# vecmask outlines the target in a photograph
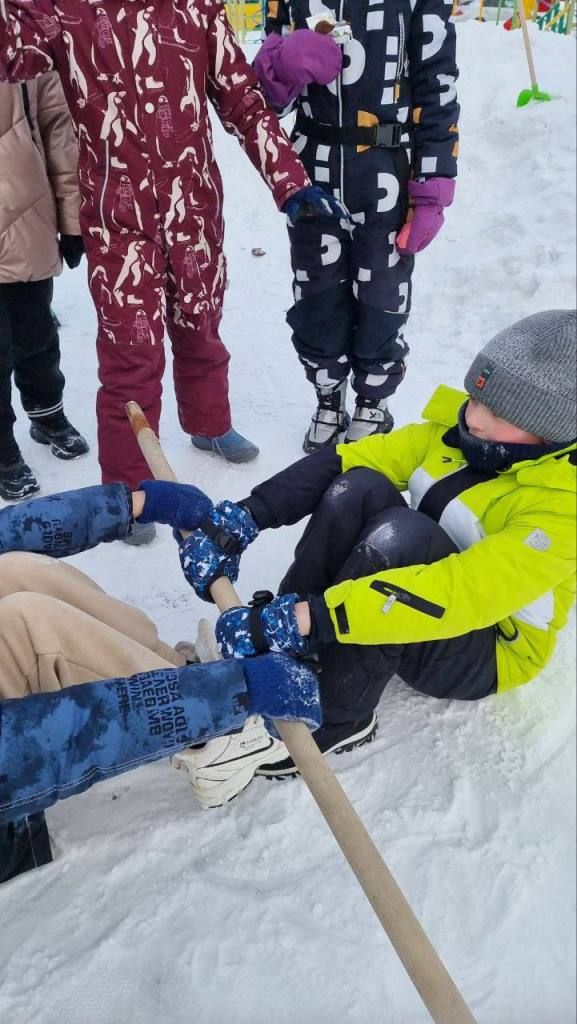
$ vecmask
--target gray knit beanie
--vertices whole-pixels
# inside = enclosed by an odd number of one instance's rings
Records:
[[[577,313],[573,310],[547,310],[523,319],[495,335],[475,358],[465,378],[465,387],[469,395],[487,407],[492,413],[525,430],[549,441],[561,444],[574,440],[577,435],[577,356],[576,337]]]

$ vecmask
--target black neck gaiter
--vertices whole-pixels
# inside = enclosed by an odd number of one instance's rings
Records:
[[[475,437],[469,432],[465,420],[465,412],[469,402],[465,402],[459,410],[458,419],[458,424],[455,430],[458,436],[458,445],[470,467],[480,472],[492,472],[505,471],[518,462],[528,460],[535,460],[547,454],[560,450],[566,446],[565,444],[552,444],[540,443],[532,444],[497,442],[493,442]]]

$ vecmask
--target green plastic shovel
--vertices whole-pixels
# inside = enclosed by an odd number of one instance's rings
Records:
[[[516,104],[517,107],[522,107],[527,105],[532,100],[543,102],[550,101],[554,98],[549,94],[540,90],[536,82],[532,87],[521,90],[518,96]]]
[[[551,95],[540,90],[537,81],[530,40],[528,31],[526,15],[524,5],[524,0],[517,0],[517,8],[520,21],[531,81],[531,88],[521,90],[517,99],[516,107],[521,107],[525,106],[532,100],[543,102],[552,100]]]

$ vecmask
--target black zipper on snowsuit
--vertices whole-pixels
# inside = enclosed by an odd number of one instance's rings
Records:
[[[38,148],[38,144],[36,139],[35,132],[34,123],[31,115],[30,102],[27,86],[24,82],[21,86],[21,92],[25,117],[29,127],[33,142]]]
[[[392,583],[375,580],[370,584],[370,588],[388,597],[388,599],[383,608],[383,612],[388,612],[390,608],[397,601],[426,615],[440,620],[444,615],[446,610],[443,606],[436,604]]]
[[[339,197],[342,204],[346,203],[345,196],[345,178],[344,155],[344,150],[342,146],[339,147]],[[337,81],[337,91],[338,117],[339,127],[343,127],[344,109],[344,101],[342,88],[343,86],[343,72],[341,68]],[[343,22],[344,16],[344,0],[340,0],[339,9],[339,21]]]

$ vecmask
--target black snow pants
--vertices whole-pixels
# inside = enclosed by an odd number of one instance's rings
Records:
[[[36,867],[52,862],[52,856],[49,838],[44,813],[40,812],[4,825],[0,825],[0,883],[4,882]]]
[[[52,278],[40,281],[24,283],[0,284],[0,463],[9,464],[18,454],[13,435],[13,425],[16,419],[11,400],[11,378],[14,373],[14,382],[20,393],[23,407],[30,418],[52,416],[62,409],[65,379],[60,369],[60,349],[58,332],[50,308],[53,292]]]
[[[393,395],[403,378],[408,347],[403,333],[411,305],[411,277],[414,265],[414,256],[401,256],[396,247],[396,235],[406,219],[408,206],[407,182],[410,168],[405,149],[395,150],[376,149],[363,155],[359,181],[355,176],[356,161],[349,155],[345,160],[346,183],[345,200],[354,213],[351,224],[317,217],[300,219],[289,228],[294,304],[288,312],[287,321],[293,331],[292,340],[308,380],[317,387],[335,387],[351,375],[352,389],[362,398],[380,400]],[[309,146],[303,155],[305,166],[315,183],[328,187],[318,164],[319,151],[327,150],[326,161],[334,160],[336,147],[314,146],[315,160],[312,166]]]
[[[415,564],[430,564],[454,553],[458,550],[439,525],[422,513],[410,509],[397,489],[381,474],[367,468],[356,468],[336,478],[328,488],[311,518],[295,551],[295,559],[279,589],[279,593],[319,594],[332,585],[347,579],[357,579],[383,570]],[[497,690],[496,633],[493,626],[457,637],[444,640],[376,646],[332,643],[318,645],[319,679],[325,725],[357,722],[369,716],[376,707],[389,680],[395,673],[418,692],[439,698],[477,700]]]

